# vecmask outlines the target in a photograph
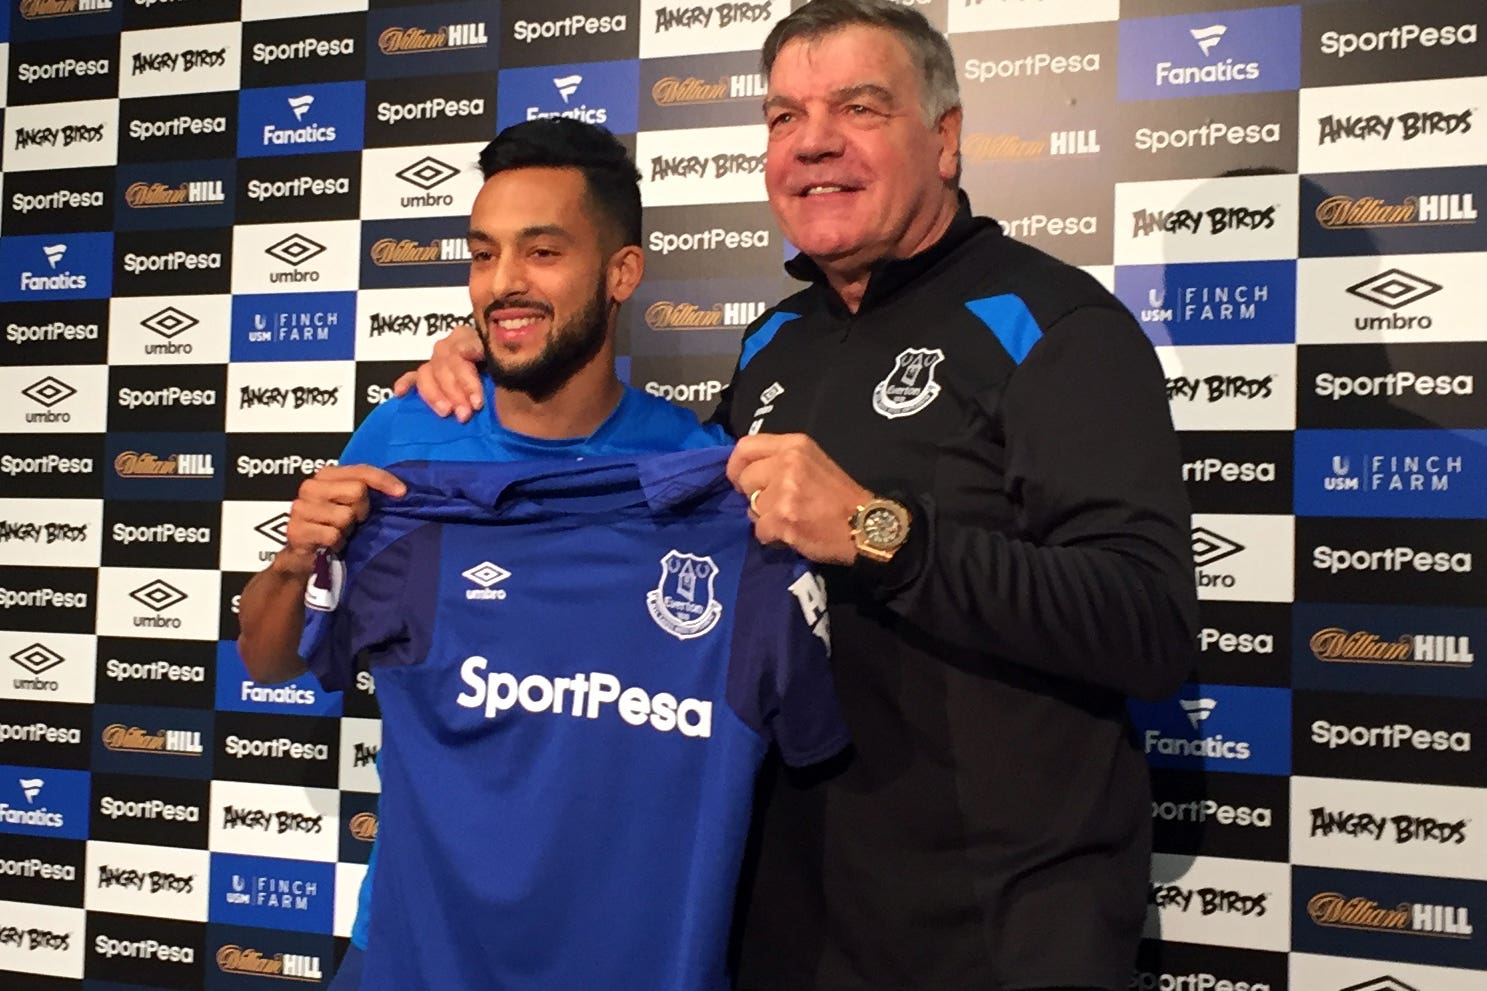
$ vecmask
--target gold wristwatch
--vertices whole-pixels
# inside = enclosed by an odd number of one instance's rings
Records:
[[[888,562],[907,539],[911,522],[909,510],[899,502],[884,498],[874,498],[858,507],[850,521],[853,541],[859,555],[880,563]]]

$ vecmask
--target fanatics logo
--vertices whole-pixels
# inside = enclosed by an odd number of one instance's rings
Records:
[[[10,655],[12,660],[33,675],[39,675],[64,663],[66,659],[39,642],[30,645]]]
[[[1392,268],[1346,288],[1347,292],[1368,301],[1392,310],[1397,310],[1442,290],[1441,285],[1396,268]]]
[[[289,236],[265,249],[265,253],[293,267],[297,267],[327,250],[325,246],[297,233]]]
[[[660,559],[661,575],[656,587],[647,594],[646,599],[652,619],[666,632],[680,640],[688,640],[705,635],[715,627],[723,610],[714,593],[714,581],[719,569],[711,556],[699,556],[672,549]]]
[[[164,581],[157,579],[129,593],[130,597],[157,613],[175,606],[187,598],[185,593]]]
[[[1203,527],[1196,527],[1191,532],[1193,558],[1196,567],[1206,567],[1246,550],[1245,546]]]
[[[462,573],[462,577],[481,587],[466,590],[465,595],[468,600],[504,600],[507,594],[505,590],[492,587],[512,576],[509,571],[488,561],[484,561]]]
[[[459,174],[459,170],[436,158],[430,156],[426,156],[395,173],[397,177],[427,192],[440,185]]]
[[[1189,32],[1202,51],[1205,56],[1209,56],[1227,32],[1227,26],[1220,24],[1209,27],[1193,29]]]
[[[583,79],[582,75],[574,74],[571,75],[553,78],[553,83],[564,103],[568,104],[571,96],[575,94]]]
[[[23,395],[49,409],[55,406],[76,394],[76,389],[53,377],[47,376],[22,390]]]
[[[59,261],[63,259],[67,250],[67,246],[64,242],[59,244],[44,246],[43,251],[51,269],[55,270]]]
[[[1206,698],[1194,699],[1179,699],[1180,705],[1186,714],[1194,730],[1197,731],[1202,723],[1207,720],[1216,708],[1218,704],[1214,698]]]
[[[33,805],[35,799],[39,794],[45,784],[45,780],[40,778],[23,778],[17,780],[28,803]]]

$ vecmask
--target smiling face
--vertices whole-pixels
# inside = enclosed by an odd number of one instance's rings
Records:
[[[953,181],[959,139],[960,109],[949,110],[933,125],[925,123],[920,76],[905,46],[887,29],[852,24],[821,36],[795,38],[781,47],[771,70],[764,112],[769,135],[765,178],[771,207],[785,236],[830,273],[862,270],[880,258],[907,257],[930,246],[948,224],[956,205]]]
[[[599,355],[608,341],[613,306],[633,292],[633,284],[615,275],[615,255],[604,246],[614,238],[604,236],[586,206],[586,181],[578,169],[534,167],[499,172],[485,182],[473,205],[469,243],[471,258],[469,289],[477,326],[487,345],[491,375],[498,386],[538,396],[549,394]]]

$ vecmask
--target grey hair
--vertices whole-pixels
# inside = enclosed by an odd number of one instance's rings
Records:
[[[946,38],[931,25],[921,13],[891,0],[811,0],[778,22],[766,37],[761,54],[761,69],[767,80],[778,54],[787,42],[800,38],[815,39],[852,25],[882,28],[893,33],[905,47],[920,74],[922,91],[921,105],[928,125],[932,127],[945,113],[961,104],[953,53]]]

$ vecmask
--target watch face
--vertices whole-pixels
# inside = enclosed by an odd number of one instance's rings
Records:
[[[867,541],[875,547],[894,547],[902,538],[902,526],[896,514],[885,508],[877,508],[870,511],[864,518],[862,528]]]

